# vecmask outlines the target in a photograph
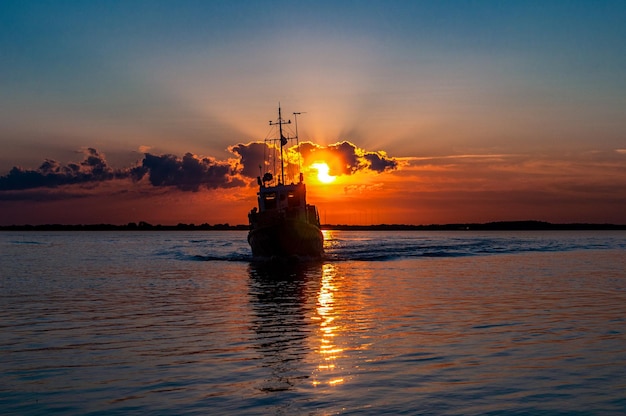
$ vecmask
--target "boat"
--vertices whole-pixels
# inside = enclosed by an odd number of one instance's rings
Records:
[[[292,122],[282,118],[280,104],[278,110],[278,119],[269,123],[277,128],[278,138],[265,138],[266,156],[257,180],[259,188],[257,195],[258,205],[249,212],[249,231],[247,239],[255,258],[280,258],[287,257],[320,258],[323,254],[323,235],[321,231],[319,215],[315,205],[308,204],[306,198],[306,187],[302,171],[292,176],[297,179],[286,184],[285,167],[285,146],[292,140],[298,140],[297,131],[297,113],[293,113],[296,118],[296,133],[292,138],[286,135],[284,126]],[[277,172],[277,159],[280,159],[280,172]],[[262,169],[269,169],[264,174]],[[274,172],[270,171],[273,166]],[[270,163],[271,158],[274,163]]]

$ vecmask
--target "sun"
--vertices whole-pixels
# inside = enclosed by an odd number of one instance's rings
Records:
[[[313,164],[310,166],[318,171],[317,178],[320,182],[325,183],[329,183],[333,182],[336,178],[336,176],[333,176],[329,175],[329,167],[326,163],[322,162],[318,162]]]

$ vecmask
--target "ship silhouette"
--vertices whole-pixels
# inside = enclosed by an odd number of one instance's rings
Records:
[[[296,120],[296,134],[292,137],[286,136],[283,127],[292,122],[282,118],[280,104],[278,110],[278,119],[269,124],[276,127],[278,137],[265,138],[266,156],[262,167],[268,170],[257,177],[258,189],[258,206],[253,208],[248,214],[250,227],[247,239],[255,258],[290,257],[309,257],[318,258],[323,255],[323,235],[321,231],[319,215],[315,206],[307,203],[304,176],[301,170],[294,176],[296,180],[286,184],[285,167],[285,146],[294,139],[299,146],[297,132],[297,117]],[[280,171],[277,173],[278,167],[276,160],[280,160]],[[299,113],[294,113],[296,118]]]

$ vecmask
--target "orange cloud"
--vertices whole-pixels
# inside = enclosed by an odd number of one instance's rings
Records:
[[[316,162],[323,162],[327,163],[330,169],[329,174],[335,176],[352,174],[356,172],[366,170],[380,173],[397,169],[398,163],[395,158],[390,157],[383,151],[367,151],[347,141],[344,141],[325,146],[318,145],[311,142],[304,142],[299,144],[299,150],[305,165],[309,165]]]
[[[286,150],[288,168],[301,164],[304,169],[310,203],[317,204],[323,223],[407,223],[414,224],[480,222],[531,219],[559,222],[625,222],[626,153],[617,151],[571,153],[564,155],[515,154],[464,154],[433,157],[391,157],[381,151],[366,151],[346,141],[323,147],[306,141],[300,144],[303,154],[302,158],[294,158],[294,147]],[[122,169],[110,167],[102,153],[94,149],[86,149],[82,161],[68,163],[46,160],[36,169],[31,170],[15,167],[0,179],[0,217],[3,224],[54,222],[107,222],[120,223],[143,221],[167,224],[182,222],[245,224],[247,211],[256,203],[254,177],[269,166],[263,162],[268,147],[263,143],[254,142],[231,146],[232,159],[223,160],[186,154],[182,156],[146,154],[140,164]],[[327,163],[337,176],[335,182],[323,183],[316,179],[317,171],[308,167],[319,160]]]

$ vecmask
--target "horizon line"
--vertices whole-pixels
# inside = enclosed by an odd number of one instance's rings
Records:
[[[515,220],[513,221],[496,221],[481,223],[472,222],[462,223],[430,224],[422,224],[418,225],[397,223],[390,224],[386,223],[376,224],[321,224],[321,230],[360,230],[369,231],[434,230],[484,231],[493,230],[513,231],[532,230],[626,230],[626,224],[576,222],[564,223],[553,223],[536,220]],[[87,224],[60,224],[56,223],[42,224],[0,225],[0,231],[134,231],[174,231],[178,230],[191,231],[201,231],[248,230],[250,225],[242,224],[233,225],[226,223],[207,224],[181,223],[174,225],[151,224],[141,221],[137,223],[131,222],[122,225],[105,223]]]

